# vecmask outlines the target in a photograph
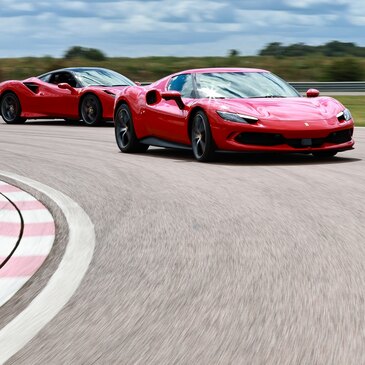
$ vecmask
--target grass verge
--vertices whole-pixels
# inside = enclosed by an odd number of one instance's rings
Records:
[[[365,95],[355,96],[351,96],[344,95],[340,96],[334,96],[334,98],[338,100],[345,106],[350,110],[355,122],[356,127],[357,126],[365,126]]]

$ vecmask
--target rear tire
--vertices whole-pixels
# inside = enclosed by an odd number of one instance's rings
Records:
[[[312,152],[312,154],[315,158],[320,159],[325,159],[334,157],[338,152],[339,151],[319,151],[317,152]]]
[[[199,111],[193,116],[191,135],[192,147],[194,156],[198,162],[206,162],[211,161],[214,157],[214,152],[215,148],[208,119],[206,115],[203,111]]]
[[[114,119],[115,131],[115,135],[117,144],[120,150],[125,153],[146,152],[150,145],[143,144],[139,142],[136,136],[131,112],[127,104],[122,104],[117,108]]]
[[[84,123],[89,126],[94,126],[102,124],[103,120],[102,119],[102,106],[98,98],[98,97],[93,94],[86,94],[82,99],[80,107],[80,111],[81,117]]]
[[[21,124],[25,122],[26,118],[21,117],[21,107],[19,99],[14,92],[6,92],[3,96],[1,100],[1,114],[4,121],[8,124]]]

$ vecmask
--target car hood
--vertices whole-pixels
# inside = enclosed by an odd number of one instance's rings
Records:
[[[335,117],[338,113],[345,108],[336,100],[329,97],[306,98],[297,97],[295,98],[276,98],[240,99],[234,99],[216,100],[214,107],[217,110],[244,114],[255,117],[262,120],[268,119],[272,120],[285,121],[293,120],[297,121],[308,120],[321,120]]]

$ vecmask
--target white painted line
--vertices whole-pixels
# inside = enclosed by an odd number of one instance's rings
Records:
[[[5,195],[14,203],[24,201],[33,201],[36,199],[28,193],[21,191],[18,192],[12,192],[2,193]]]
[[[7,257],[11,253],[15,246],[18,240],[18,237],[1,236],[0,234],[0,257],[4,257],[3,258]],[[1,264],[1,259],[0,262]],[[1,290],[0,292],[1,294]]]
[[[38,209],[36,210],[25,210],[21,211],[21,214],[23,218],[24,222],[24,224],[37,223],[42,223],[53,222],[53,218],[49,211],[46,209]]]
[[[16,250],[16,256],[47,256],[49,253],[52,247],[54,239],[54,234],[49,236],[41,236],[27,237],[23,237],[19,245]],[[16,243],[18,238],[14,237],[0,236],[0,257],[6,257],[10,254]]]
[[[0,363],[2,364],[24,347],[47,323],[51,321],[70,299],[80,284],[89,266],[93,255],[95,244],[95,235],[93,223],[85,212],[78,204],[62,193],[48,186],[27,178],[12,173],[0,171],[0,175],[11,178],[27,185],[45,194],[57,204],[65,216],[69,227],[69,241],[62,259],[57,269],[50,279],[47,285],[33,301],[15,318],[0,331]]]
[[[13,208],[14,209],[4,210],[0,209],[0,225],[3,223],[19,223],[19,225],[21,221],[20,218],[18,211]]]
[[[0,282],[0,292],[4,293],[8,293],[7,297],[2,298],[3,300],[2,302],[4,303],[10,299],[29,279],[29,277],[21,277],[13,278],[9,277],[11,278],[2,278]],[[1,358],[1,353],[0,356]]]
[[[32,223],[36,223],[53,222],[53,218],[47,209],[38,209],[36,210],[27,210],[21,211],[21,214],[23,218],[24,222],[24,224]],[[2,223],[1,222],[16,223],[20,221],[19,214],[17,211],[13,212],[9,211],[5,212],[0,212],[0,225]]]

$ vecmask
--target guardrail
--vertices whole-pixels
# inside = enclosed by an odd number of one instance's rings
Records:
[[[293,87],[300,92],[304,92],[311,88],[317,89],[321,92],[348,93],[358,92],[359,93],[365,93],[365,84],[364,80],[359,82],[289,82]]]

